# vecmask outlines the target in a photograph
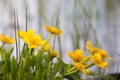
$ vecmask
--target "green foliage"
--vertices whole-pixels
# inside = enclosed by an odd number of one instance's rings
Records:
[[[79,75],[77,71],[75,73],[69,74],[69,72],[68,72],[73,66],[69,64],[66,64],[59,58],[58,57],[56,61],[53,61],[54,58],[52,56],[50,52],[51,51],[46,52],[42,49],[37,49],[39,50],[24,48],[20,56],[20,60],[17,60],[16,57],[11,54],[13,52],[13,48],[9,49],[8,51],[2,48],[0,51],[1,60],[0,61],[0,80],[64,80],[62,79],[66,78],[70,80],[80,80],[80,79]]]

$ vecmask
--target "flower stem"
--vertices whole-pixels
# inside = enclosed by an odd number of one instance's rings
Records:
[[[1,43],[3,44],[1,45],[0,49],[2,49],[5,43]]]
[[[94,65],[94,63],[91,63],[85,67],[86,69]]]
[[[66,74],[64,75],[66,76],[74,73],[78,71],[79,70],[75,70]]]
[[[81,64],[89,60],[90,58],[90,56],[86,58],[80,62]]]
[[[67,71],[68,72],[70,72],[74,70],[75,69],[74,65],[72,68]]]
[[[64,75],[60,75],[56,78],[61,78],[68,75],[72,74],[78,71],[79,70],[76,70],[72,71],[68,73],[67,73]]]
[[[49,41],[52,36],[52,34],[50,34],[47,39],[45,43],[42,47],[43,49],[44,47],[48,41]]]

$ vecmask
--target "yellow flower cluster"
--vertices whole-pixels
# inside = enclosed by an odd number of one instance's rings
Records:
[[[89,70],[85,69],[85,65],[84,65],[80,63],[73,63],[73,64],[75,67],[77,69],[84,74],[88,75],[90,72]]]
[[[71,51],[68,52],[69,57],[73,60],[71,61],[78,62],[79,62],[86,58],[82,53],[82,51],[78,49],[77,48],[74,52],[74,53]]]
[[[80,49],[76,49],[74,53],[70,51],[68,51],[68,56],[72,59],[72,63],[76,69],[83,73],[84,74],[89,74],[90,71],[86,69],[88,68],[94,65],[95,65],[101,68],[105,69],[105,67],[106,67],[108,63],[103,60],[105,58],[109,60],[111,60],[113,59],[109,57],[106,51],[103,50],[96,47],[92,47],[91,44],[90,40],[89,42],[88,40],[86,43],[86,49],[89,50],[90,54],[88,57],[87,57],[83,55],[81,50]],[[88,60],[91,60],[91,63],[89,64],[88,65]]]
[[[43,44],[47,41],[41,39],[41,36],[37,34],[38,35],[34,35],[34,31],[32,30],[27,30],[27,32],[24,32],[20,30],[18,30],[17,33],[18,37],[22,39],[27,45],[28,43],[28,47],[31,48],[38,48],[38,46],[40,46],[45,45]],[[48,50],[50,48],[50,44],[48,43],[44,46],[44,50]]]
[[[90,51],[90,56],[91,54],[90,59],[94,62],[92,63],[96,63],[94,64],[101,68],[105,68],[106,67],[108,63],[103,60],[105,58],[109,60],[111,60],[113,59],[109,57],[106,51],[103,50],[98,48],[94,47],[91,46],[91,42],[89,40],[86,44],[86,48]]]
[[[85,75],[89,74],[89,70],[85,69],[86,64],[84,62],[82,65],[81,61],[85,60],[87,57],[83,55],[81,50],[80,49],[76,49],[74,52],[74,53],[71,51],[68,52],[68,56],[72,59],[72,63],[75,67],[75,68],[84,74],[87,74]]]
[[[49,38],[48,40],[42,40],[41,36],[37,34],[38,35],[34,35],[34,31],[32,30],[27,30],[27,32],[24,32],[20,30],[18,30],[17,33],[18,37],[20,38],[27,44],[29,48],[38,48],[38,46],[40,46],[46,51],[48,51],[50,48],[50,44],[48,42],[49,40],[51,37],[52,36],[47,37]],[[51,34],[60,35],[62,31],[52,27],[46,25],[45,28],[47,31],[51,33]]]
[[[50,33],[50,37],[49,35],[48,38],[45,40],[42,39],[40,35],[37,34],[35,35],[33,30],[27,30],[26,32],[19,30],[16,32],[17,36],[23,40],[25,44],[26,43],[28,46],[28,48],[38,48],[39,46],[43,49],[45,50],[43,51],[48,51],[50,48],[50,44],[48,42],[52,36],[53,35],[59,35],[63,32],[62,31],[56,28],[46,25],[43,27]],[[10,44],[14,43],[15,40],[12,38],[7,37],[5,34],[0,34],[0,41],[3,42],[3,43],[0,48],[1,49],[4,45],[5,44]],[[53,57],[54,58],[55,57],[59,57],[57,51],[55,50],[50,50],[51,54]]]

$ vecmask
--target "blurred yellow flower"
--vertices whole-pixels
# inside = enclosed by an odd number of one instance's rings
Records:
[[[101,68],[105,68],[106,67],[108,63],[104,61],[103,62],[101,55],[99,53],[95,53],[94,55],[90,57],[93,62],[94,64],[95,62],[95,65]]]
[[[19,30],[16,32],[19,38],[23,39],[23,38],[25,34],[26,33],[20,30]]]
[[[109,57],[106,51],[103,50],[96,47],[92,47],[91,44],[91,42],[89,41],[87,41],[86,44],[87,51],[88,50],[93,54],[98,53],[103,57],[101,58],[106,58],[110,60],[113,59]]]
[[[33,36],[33,35],[30,36],[29,34],[25,34],[24,38],[23,39],[26,44],[28,44],[28,47],[31,48],[36,48],[40,45],[41,41],[41,37],[38,35]]]
[[[105,58],[109,60],[112,60],[112,58],[110,58],[105,50],[100,49],[96,47],[91,47],[90,51],[94,56],[95,53],[99,53],[103,59],[104,58]]]
[[[74,52],[74,53],[70,51],[68,51],[68,56],[75,62],[80,62],[86,58],[82,53],[83,52],[79,49],[76,49]]]
[[[10,44],[14,43],[14,39],[12,38],[7,37],[5,34],[1,34],[0,37],[0,41],[2,41],[4,43]]]
[[[78,63],[77,63],[72,64],[76,67],[75,68],[81,72],[86,75],[89,75],[90,71],[86,69],[85,70],[85,65]]]
[[[93,54],[97,52],[99,52],[100,49],[96,47],[91,47],[90,52]]]
[[[34,31],[32,30],[27,30],[27,32],[24,32],[20,30],[19,30],[16,32],[19,38],[23,39],[23,36],[24,38],[26,34],[29,36],[33,36],[34,35]]]
[[[103,57],[101,58],[105,58],[109,60],[112,60],[112,58],[108,56],[107,52],[103,50],[99,50],[99,54]]]
[[[44,26],[46,30],[52,34],[59,35],[63,32],[62,31],[57,29],[58,28],[55,28],[50,26],[46,25]]]
[[[46,44],[46,40],[41,40],[40,45],[41,46],[45,46],[42,48],[46,51],[48,51],[50,48],[50,44],[47,42]]]
[[[58,52],[55,50],[51,50],[51,52],[50,52],[53,58],[55,57],[59,57]]]
[[[92,42],[88,41],[86,43],[86,48],[87,50],[91,50],[91,43]]]
[[[27,30],[26,34],[30,36],[34,35],[34,31],[32,30]]]

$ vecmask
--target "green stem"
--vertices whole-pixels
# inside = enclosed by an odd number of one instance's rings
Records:
[[[86,69],[94,65],[94,63],[91,63],[85,67]]]
[[[90,56],[86,58],[80,62],[81,64],[89,60],[90,58]]]
[[[79,70],[74,70],[74,71],[67,73],[64,75],[60,75],[56,78],[61,78],[68,75],[72,74],[78,71]]]
[[[25,42],[22,48],[22,54],[25,48]]]
[[[44,47],[49,40],[51,39],[52,35],[53,34],[50,34],[47,39],[45,43],[42,47],[43,49]]]
[[[5,43],[3,42],[0,48],[1,49],[2,49]]]
[[[79,70],[75,70],[66,74],[64,75],[66,76],[74,73],[78,71]]]
[[[70,72],[74,70],[75,69],[74,65],[72,68],[67,71],[68,72]]]
[[[31,55],[32,48],[30,48],[29,50],[29,54],[31,57],[32,53]]]

